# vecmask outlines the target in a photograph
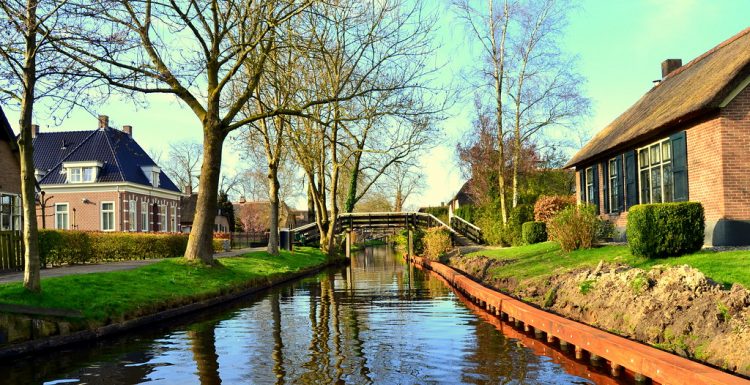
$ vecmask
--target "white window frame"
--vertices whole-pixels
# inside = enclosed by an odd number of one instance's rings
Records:
[[[586,191],[585,198],[585,203],[593,203],[592,190],[595,194],[597,189],[594,189],[594,179],[596,179],[593,174],[595,171],[593,167],[588,167],[584,169],[584,173],[585,193]],[[590,179],[588,173],[591,169],[592,175]],[[589,188],[591,185],[592,189]]]
[[[148,202],[144,200],[145,201],[141,201],[141,216],[140,214],[141,222],[141,231],[146,233],[149,229],[149,206]]]
[[[78,167],[68,168],[68,182],[71,183],[81,183],[82,179],[82,168]]]
[[[55,203],[54,206],[55,211],[54,212],[54,221],[55,229],[68,230],[70,227],[70,219],[69,212],[70,210],[69,203],[65,202]],[[65,226],[61,227],[58,220],[58,215],[65,215]],[[64,206],[66,211],[59,211],[57,207],[63,207]]]
[[[95,167],[82,167],[81,170],[81,179],[82,183],[92,183],[96,181],[97,175],[97,168]],[[90,173],[87,179],[86,175],[86,171],[89,169]]]
[[[168,230],[167,215],[167,205],[160,205],[159,210],[159,231],[162,232],[167,232]]]
[[[622,170],[617,168],[617,157],[608,160],[607,164],[608,170],[608,181],[609,209],[608,213],[614,213],[618,212],[618,198],[617,194],[619,194],[622,181]],[[613,169],[617,171],[617,173],[613,175],[612,171]]]
[[[114,201],[102,201],[100,204],[100,227],[101,231],[108,232],[115,231],[116,227],[116,207]],[[111,214],[112,216],[111,224],[111,228],[105,228],[104,223],[104,218],[105,214]],[[106,204],[112,204],[112,209],[105,211],[104,206]]]
[[[170,213],[171,217],[171,221],[170,221],[172,226],[171,228],[171,232],[177,232],[177,209],[176,205],[172,205]]]
[[[159,171],[153,170],[151,180],[152,178],[152,183],[153,187],[159,187],[160,173]]]
[[[128,204],[128,208],[129,210],[128,214],[129,222],[129,231],[133,232],[137,231],[137,206],[136,201],[131,199]]]
[[[671,197],[670,201],[665,199],[665,188],[664,167],[668,165],[672,165],[671,143],[669,138],[666,138],[637,149],[637,158],[638,186],[639,202],[644,203],[662,203],[674,201],[674,191],[670,192]],[[652,170],[659,168],[659,184],[661,191],[661,198],[658,202],[654,201],[654,185],[651,177]],[[649,180],[648,200],[644,199],[643,189],[642,172],[648,170]],[[659,156],[659,163],[655,165],[651,158],[651,148],[658,146]],[[645,150],[649,163],[647,167],[641,167],[641,152]],[[666,161],[664,160],[665,144],[667,144],[669,149],[668,154],[670,158]],[[672,190],[674,187],[674,181],[671,182]]]

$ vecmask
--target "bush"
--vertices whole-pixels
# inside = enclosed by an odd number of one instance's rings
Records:
[[[444,223],[448,224],[448,206],[436,206],[434,207],[424,207],[419,211],[432,215]]]
[[[544,222],[536,221],[530,221],[522,224],[522,231],[523,241],[527,244],[533,244],[547,241],[547,234],[546,225]]]
[[[676,203],[646,204],[633,206],[628,212],[627,237],[632,255],[652,258],[675,256],[690,253],[700,250],[704,242],[705,221],[704,210],[701,204],[697,202],[680,202]]]
[[[510,210],[508,221],[502,232],[502,242],[504,245],[517,246],[524,244],[522,233],[522,224],[533,220],[533,206],[525,204],[521,204]]]
[[[49,230],[39,230],[39,248],[41,263],[45,265],[52,265],[94,263],[110,261],[132,260],[180,257],[184,255],[188,239],[188,234],[162,234],[140,233],[71,231]],[[222,240],[214,240],[213,245],[215,251],[221,246]]]
[[[562,196],[559,195],[555,196],[541,196],[534,205],[534,220],[547,223],[556,215],[565,208],[572,206],[576,204],[576,198],[573,196]]]
[[[566,208],[559,213],[548,223],[547,228],[550,238],[558,242],[564,251],[570,251],[583,248],[591,248],[595,240],[600,224],[600,220],[597,214],[596,206],[588,204],[583,204]]]
[[[423,240],[424,250],[423,255],[431,260],[438,260],[446,253],[452,249],[452,241],[450,232],[444,228],[440,227],[427,228]]]
[[[476,219],[476,209],[471,205],[466,205],[460,207],[454,211],[454,215],[459,217],[470,223],[474,223]]]
[[[423,246],[423,238],[425,234],[422,229],[417,228],[413,231],[414,253],[417,255],[421,255],[424,249]],[[404,229],[397,234],[394,238],[394,243],[396,244],[396,248],[401,251],[404,252],[408,251],[408,230]]]

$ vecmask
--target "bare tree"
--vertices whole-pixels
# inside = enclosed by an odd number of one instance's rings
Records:
[[[159,164],[170,178],[178,183],[178,186],[182,192],[192,191],[199,179],[199,173],[203,152],[203,148],[201,144],[193,141],[180,141],[169,144],[169,150],[166,161]],[[154,160],[158,163],[160,161]]]
[[[504,225],[507,221],[507,207],[505,194],[506,190],[505,136],[503,123],[504,109],[505,86],[504,82],[507,76],[506,59],[506,43],[509,33],[513,7],[510,0],[502,0],[502,7],[497,6],[496,0],[486,0],[486,8],[477,1],[469,0],[456,0],[454,4],[460,17],[464,20],[472,33],[482,47],[484,59],[488,62],[489,69],[481,68],[480,72],[489,77],[493,91],[493,97],[495,108],[496,137],[495,142],[498,147],[498,158],[497,169],[500,206],[500,215]]]
[[[581,88],[583,81],[582,77],[574,72],[575,63],[560,51],[560,41],[571,4],[566,0],[540,0],[526,3],[518,13],[518,30],[512,38],[513,53],[510,68],[511,75],[508,86],[508,94],[513,108],[512,204],[514,208],[518,204],[519,192],[519,172],[524,161],[522,150],[524,144],[536,134],[550,127],[562,128],[575,126],[577,119],[588,112],[589,100],[583,96]]]
[[[24,257],[24,287],[31,292],[41,292],[37,221],[36,212],[36,183],[33,159],[32,134],[32,125],[35,103],[42,98],[52,98],[55,106],[72,105],[76,99],[72,95],[76,81],[71,75],[73,71],[69,61],[59,55],[50,48],[51,34],[62,18],[60,9],[66,4],[66,0],[5,0],[0,2],[0,27],[3,33],[3,38],[0,42],[0,101],[7,101],[20,105],[20,134],[18,142],[20,152],[23,217],[23,241],[25,246]]]
[[[411,195],[420,191],[425,188],[424,176],[412,162],[396,162],[386,175],[384,190],[389,192],[393,197],[393,210],[396,212],[403,212],[408,199]]]

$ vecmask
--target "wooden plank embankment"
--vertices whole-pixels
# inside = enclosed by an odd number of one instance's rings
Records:
[[[505,317],[512,321],[521,321],[525,327],[544,332],[548,336],[573,345],[579,350],[584,350],[640,375],[647,377],[661,384],[690,385],[750,385],[748,380],[690,360],[595,328],[542,310],[509,296],[488,288],[446,265],[419,257],[414,257],[413,262],[440,275],[450,284],[477,305],[498,316]]]

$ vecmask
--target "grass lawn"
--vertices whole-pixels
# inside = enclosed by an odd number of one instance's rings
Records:
[[[256,252],[237,257],[219,259],[218,266],[208,267],[180,258],[169,259],[131,270],[66,276],[42,279],[42,294],[33,294],[24,290],[21,283],[0,284],[0,302],[22,305],[79,310],[87,320],[102,322],[132,318],[175,306],[209,298],[236,288],[252,286],[253,282],[318,265],[326,262],[327,258],[318,248],[296,248],[294,252],[282,251],[280,257],[273,257],[264,252]]]
[[[727,286],[735,283],[739,283],[750,289],[750,251],[729,251],[725,252],[703,251],[683,256],[660,259],[649,259],[632,256],[627,246],[606,246],[585,250],[579,250],[568,253],[562,251],[555,242],[546,242],[533,245],[496,249],[489,249],[468,254],[469,255],[483,255],[502,260],[515,260],[514,262],[492,270],[495,276],[502,278],[515,277],[520,280],[547,277],[557,270],[566,271],[581,267],[595,267],[602,259],[606,262],[618,262],[645,269],[659,264],[672,266],[686,264],[696,268],[712,279]]]

